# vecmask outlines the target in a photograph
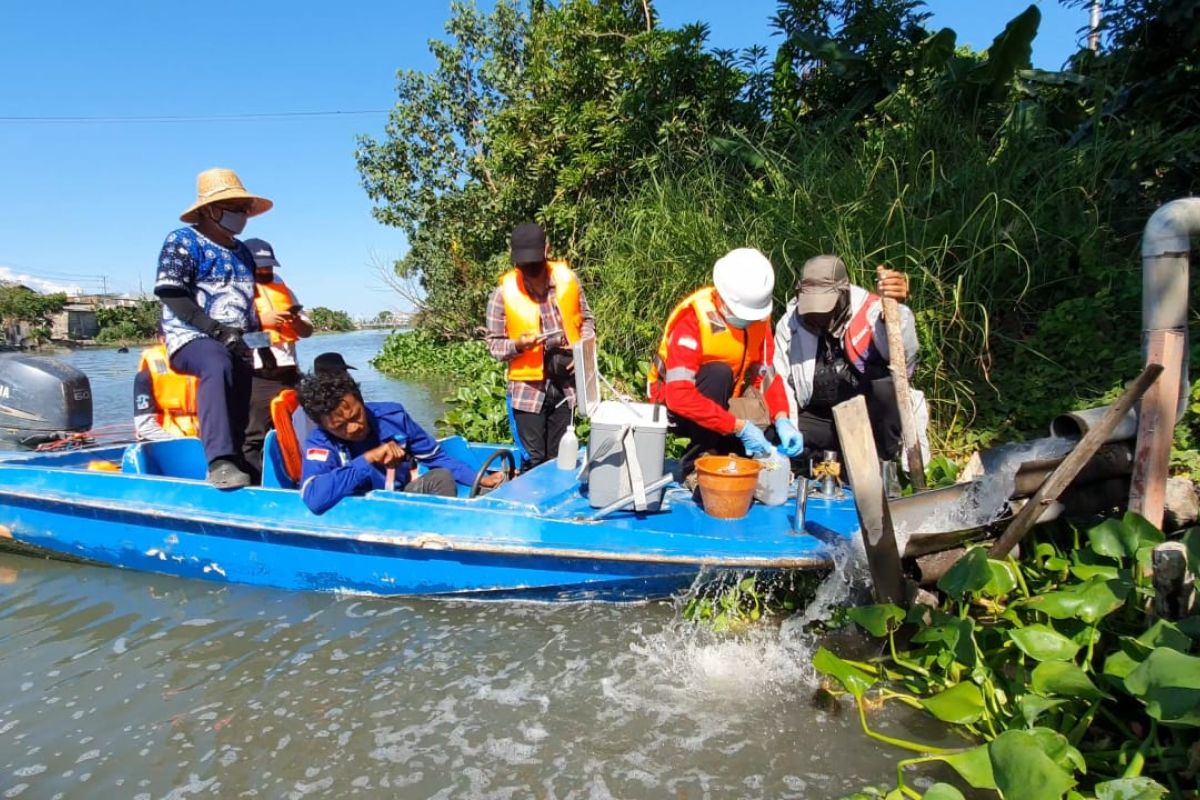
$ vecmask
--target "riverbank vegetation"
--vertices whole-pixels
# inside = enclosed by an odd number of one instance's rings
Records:
[[[930,397],[935,448],[957,458],[980,446],[1039,433],[1057,412],[1111,400],[1140,363],[1140,229],[1155,206],[1196,188],[1200,112],[1194,8],[1176,0],[1106,2],[1106,29],[1099,52],[1080,51],[1063,71],[1030,70],[1030,47],[1040,19],[1035,5],[1015,17],[984,53],[964,51],[951,29],[930,30],[919,3],[902,0],[785,0],[774,19],[779,45],[736,52],[706,51],[704,25],[663,28],[648,4],[610,0],[570,0],[526,11],[502,1],[489,13],[456,3],[443,41],[432,43],[437,70],[402,73],[386,138],[360,140],[358,164],[380,220],[404,228],[412,247],[395,269],[423,298],[415,324],[444,342],[478,340],[486,299],[507,264],[507,233],[521,220],[536,219],[548,228],[555,253],[571,259],[585,283],[609,367],[635,386],[671,305],[708,278],[713,261],[731,247],[753,244],[768,254],[777,268],[777,302],[784,304],[806,257],[833,251],[845,257],[857,282],[869,284],[874,265],[885,262],[909,273],[923,351],[916,382]],[[1191,468],[1197,459],[1196,414],[1191,410],[1177,437],[1176,467]]]

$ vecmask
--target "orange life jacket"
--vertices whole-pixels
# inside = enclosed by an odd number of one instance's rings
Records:
[[[511,340],[527,333],[535,335],[542,333],[539,304],[526,292],[520,270],[514,268],[503,275],[500,283],[505,309],[506,333]],[[557,306],[563,322],[563,331],[569,343],[573,345],[581,338],[583,322],[580,287],[577,277],[564,261],[549,261],[548,267],[555,290]],[[520,354],[509,362],[508,379],[515,381],[534,381],[543,379],[544,346],[539,344]]]
[[[715,362],[726,364],[732,370],[734,378],[733,398],[740,396],[747,375],[754,376],[771,365],[766,364],[766,341],[772,334],[769,318],[753,322],[745,329],[738,329],[727,325],[717,308],[717,295],[714,287],[705,287],[688,296],[673,309],[668,318],[648,375],[648,393],[652,400],[661,401],[667,378],[666,362],[671,331],[678,317],[689,309],[695,314],[699,324],[701,365]]]
[[[279,312],[286,311],[296,304],[295,297],[283,281],[276,277],[269,283],[255,283],[255,296],[254,300],[256,312],[261,320],[265,312],[272,310]],[[285,323],[273,328],[262,327],[269,333],[271,344],[277,344],[284,342],[296,342],[301,338],[296,331],[292,323]]]
[[[150,376],[153,396],[158,409],[157,420],[162,429],[175,436],[199,436],[198,406],[196,396],[198,381],[196,377],[175,372],[171,369],[165,346],[161,344],[142,350],[138,370],[147,369]]]
[[[298,483],[301,477],[302,465],[301,444],[298,440],[293,423],[293,414],[300,406],[296,389],[285,388],[271,400],[270,411],[285,470],[291,479]]]

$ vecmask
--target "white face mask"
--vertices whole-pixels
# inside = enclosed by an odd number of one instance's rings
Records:
[[[238,235],[245,229],[248,217],[247,211],[235,211],[223,209],[220,216],[217,220],[217,225],[232,236]]]

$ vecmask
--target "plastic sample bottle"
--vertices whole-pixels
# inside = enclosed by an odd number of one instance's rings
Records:
[[[556,463],[558,468],[564,470],[574,470],[577,462],[579,443],[573,425],[569,423],[560,441]]]

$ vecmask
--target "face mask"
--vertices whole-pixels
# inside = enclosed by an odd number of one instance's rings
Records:
[[[248,215],[246,211],[235,211],[223,209],[220,216],[217,220],[217,225],[231,235],[235,236],[241,233],[244,229],[247,223]]]
[[[738,329],[746,329],[751,325],[753,321],[744,319],[731,315],[725,315],[725,320],[730,327]]]
[[[539,262],[531,264],[518,264],[517,267],[525,278],[536,278],[540,276],[545,272],[546,266],[545,262]]]
[[[273,280],[273,269],[260,269],[255,270],[255,278],[257,283],[271,283]]]

